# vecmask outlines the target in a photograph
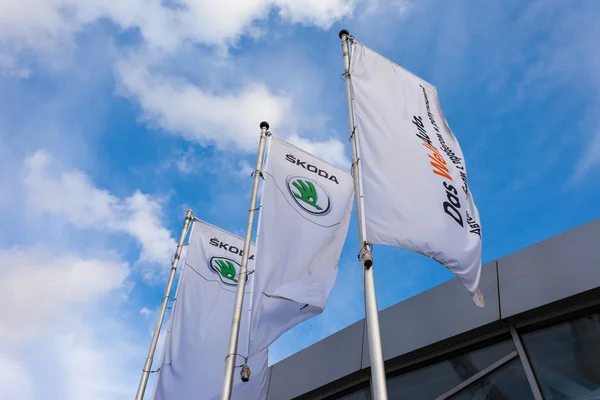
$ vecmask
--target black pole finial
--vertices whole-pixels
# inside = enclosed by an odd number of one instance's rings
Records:
[[[269,130],[269,126],[268,122],[264,121],[260,123],[260,128],[263,129],[261,128],[266,128],[266,130]]]
[[[339,32],[339,37],[341,40],[344,35],[349,36],[350,36],[349,31],[345,29],[344,29]]]

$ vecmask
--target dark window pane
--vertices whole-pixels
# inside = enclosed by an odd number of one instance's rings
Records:
[[[387,379],[388,393],[390,399],[398,398],[416,400],[430,400],[438,397],[513,351],[514,347],[512,340],[508,340],[482,349],[460,355],[460,354],[438,363],[391,378]]]
[[[531,363],[544,395],[548,399],[554,400],[573,399],[600,399],[600,314],[596,313],[585,317],[576,319],[523,335],[522,339]]]
[[[450,398],[452,400],[524,400],[533,399],[533,395],[522,366],[520,359],[517,357],[480,379]]]
[[[370,387],[367,387],[351,393],[345,395],[339,396],[338,396],[333,397],[337,400],[372,400],[371,394],[370,391]]]

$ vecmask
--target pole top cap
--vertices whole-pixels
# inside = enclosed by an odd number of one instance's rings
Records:
[[[260,123],[260,127],[261,129],[265,128],[267,130],[269,129],[269,125],[268,122],[264,121]]]
[[[344,35],[349,36],[350,36],[350,34],[348,30],[344,29],[339,32],[339,37],[341,40]]]

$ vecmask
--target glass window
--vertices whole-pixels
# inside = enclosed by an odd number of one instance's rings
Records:
[[[344,395],[337,395],[331,398],[331,399],[342,400],[372,400],[370,389],[370,387],[366,387]]]
[[[454,355],[441,362],[397,376],[387,379],[388,394],[391,399],[398,398],[416,400],[430,400],[436,398],[515,350],[512,340],[507,340],[475,351]]]
[[[591,315],[569,321],[522,335],[523,343],[545,398],[551,400],[576,399],[600,399],[600,314],[596,313]]]
[[[520,359],[517,357],[490,373],[481,378],[449,399],[453,400],[523,400],[534,399],[533,395],[522,366]]]

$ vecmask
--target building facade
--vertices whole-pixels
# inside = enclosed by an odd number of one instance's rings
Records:
[[[600,220],[596,220],[485,265],[482,269],[481,287],[486,300],[486,308],[478,309],[456,279],[447,282],[381,311],[380,322],[389,398],[414,400],[449,399],[513,400],[544,399],[552,400],[575,399],[583,400],[600,399]],[[268,400],[313,399],[371,400],[368,338],[364,319],[287,358],[272,366]]]

